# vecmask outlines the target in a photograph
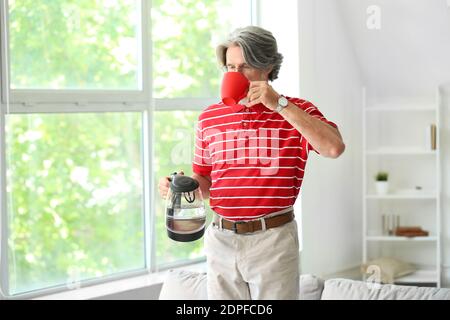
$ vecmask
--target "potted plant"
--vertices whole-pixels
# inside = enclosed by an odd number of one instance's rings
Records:
[[[383,195],[387,194],[389,189],[388,182],[388,178],[389,174],[387,172],[381,171],[377,173],[375,179],[376,179],[376,183],[375,183],[377,194]]]

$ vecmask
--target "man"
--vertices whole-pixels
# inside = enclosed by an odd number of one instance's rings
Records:
[[[193,166],[194,178],[198,180],[204,196],[210,198],[210,204],[214,214],[213,222],[207,229],[204,240],[208,266],[207,273],[207,290],[209,299],[297,299],[299,279],[299,247],[296,223],[293,212],[293,205],[299,193],[309,152],[313,150],[325,157],[337,158],[344,152],[345,146],[336,125],[326,119],[312,103],[302,99],[285,97],[274,90],[269,83],[277,78],[283,58],[278,52],[276,40],[270,32],[258,27],[251,26],[235,30],[226,42],[218,46],[216,51],[219,62],[228,72],[240,72],[251,82],[246,100],[231,108],[220,103],[208,107],[200,114],[196,136],[195,156]],[[168,189],[167,177],[160,180],[160,193],[164,198]]]

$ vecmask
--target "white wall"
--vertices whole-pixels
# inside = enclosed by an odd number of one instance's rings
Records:
[[[313,273],[319,275],[325,275],[359,265],[362,255],[362,225],[361,218],[362,176],[361,153],[362,134],[361,93],[362,82],[359,67],[356,62],[356,58],[340,17],[335,0],[299,0],[300,45],[300,87],[301,97],[313,102],[328,119],[337,123],[346,144],[346,151],[341,157],[335,160],[321,157],[311,153],[303,183],[302,198],[303,234],[302,273]]]
[[[287,94],[298,95],[311,101],[330,119],[338,124],[347,147],[342,157],[336,160],[326,159],[313,154],[308,163],[301,196],[296,205],[296,212],[301,212],[303,234],[302,273],[329,274],[357,265],[361,262],[362,240],[362,167],[361,155],[362,137],[362,100],[360,88],[367,83],[370,97],[376,96],[378,101],[392,97],[404,96],[418,98],[429,97],[439,83],[450,81],[444,67],[450,42],[436,39],[442,36],[437,30],[445,30],[450,20],[445,17],[450,11],[442,9],[443,3],[436,3],[425,11],[434,24],[427,24],[427,34],[424,39],[432,43],[431,47],[440,53],[437,60],[417,48],[417,41],[408,35],[418,33],[424,38],[423,25],[417,22],[416,14],[421,14],[425,1],[416,0],[413,5],[404,1],[394,2],[382,0],[375,1],[383,10],[384,23],[382,30],[375,32],[366,29],[367,7],[373,2],[350,0],[288,0],[278,2],[274,5],[272,0],[259,0],[262,7],[260,25],[271,30],[279,41],[280,52],[285,53],[285,62],[280,74],[280,80],[274,81],[274,87]],[[442,244],[443,286],[450,286],[450,114],[450,90],[447,90],[441,117],[442,186],[443,190],[442,205]],[[416,69],[405,68],[400,70],[392,67],[399,59]],[[416,72],[418,67],[425,76],[419,84],[417,76],[408,76],[412,71]],[[392,51],[386,52],[386,41],[398,44],[387,48]],[[388,76],[394,70],[397,77],[392,79]],[[415,31],[406,34],[404,28]],[[420,89],[428,90],[426,96]],[[399,24],[403,26],[401,30],[396,29]],[[300,36],[295,30],[300,27]]]
[[[433,101],[435,92],[438,85],[447,84],[447,89],[441,112],[441,151],[442,175],[441,179],[442,187],[441,219],[442,243],[441,254],[443,286],[450,287],[450,137],[449,109],[450,103],[450,78],[449,69],[450,41],[448,41],[450,33],[450,8],[445,1],[409,0],[338,0],[339,6],[342,11],[344,22],[348,27],[348,31],[368,89],[368,99],[373,102],[409,101],[429,103]],[[372,5],[377,5],[381,11],[381,30],[369,30],[366,26],[366,20],[368,16],[366,9]]]
[[[281,1],[265,0],[259,0],[259,15],[257,23],[260,26],[272,32],[277,41],[278,50],[283,56],[283,62],[277,79],[271,84],[278,93],[292,97],[300,97],[300,86],[299,31],[298,6],[299,4],[297,0],[285,0]],[[299,197],[295,204],[296,221],[302,221],[302,215],[301,200]],[[298,223],[299,239],[302,239],[302,224]],[[302,242],[300,242],[300,251],[302,248]]]
[[[283,54],[283,62],[279,73],[279,77],[272,84],[275,89],[281,94],[294,97],[299,96],[300,92],[299,81],[300,81],[299,62],[299,43],[298,32],[299,28],[298,9],[298,0],[285,0],[281,1],[267,0],[259,0],[260,8],[258,25],[272,32],[277,41],[278,48],[279,52]]]
[[[450,81],[449,75],[450,65],[450,7],[445,0],[335,0],[342,9],[344,22],[349,26],[349,31],[366,84],[370,91],[370,95],[375,97],[378,102],[382,99],[390,100],[391,97],[408,97],[412,95],[416,98],[433,99],[437,85]],[[367,20],[372,21],[371,17],[380,17],[379,29],[367,28]],[[367,9],[374,6],[379,10],[376,15],[370,8],[368,14]]]

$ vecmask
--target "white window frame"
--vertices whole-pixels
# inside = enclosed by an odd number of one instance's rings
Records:
[[[165,99],[157,98],[153,99],[155,112],[162,111],[202,111],[206,107],[217,103],[218,101],[217,97],[212,97],[208,98],[169,98]],[[199,258],[186,260],[182,260],[172,263],[167,263],[156,266],[157,265],[152,266],[157,269],[162,270],[179,267],[185,265],[193,264],[206,261],[206,257],[201,257]],[[261,6],[260,4],[261,0],[249,0],[250,10],[250,24],[259,26],[260,22],[260,10]],[[156,250],[155,248],[151,253],[155,254]],[[156,262],[155,257],[151,260]]]
[[[171,98],[165,99],[155,98],[154,103],[155,111],[201,111],[207,106],[217,103],[217,97],[209,97],[205,98]],[[261,0],[249,0],[250,10],[250,24],[259,26],[260,22],[260,10],[261,6],[260,4]]]
[[[153,117],[152,86],[150,72],[142,72],[142,70],[151,70],[151,59],[146,59],[142,57],[151,57],[152,48],[151,41],[150,16],[151,0],[141,0],[140,11],[141,9],[140,41],[142,45],[139,52],[141,64],[139,73],[142,73],[142,81],[143,89],[132,91],[102,90],[10,90],[10,97],[6,96],[9,89],[9,74],[3,71],[7,70],[9,51],[7,43],[8,35],[4,26],[9,26],[8,19],[8,0],[1,0],[0,11],[2,32],[0,36],[1,48],[1,61],[0,68],[2,72],[0,91],[1,96],[0,121],[0,224],[1,231],[0,244],[0,283],[2,293],[9,294],[8,245],[9,232],[8,227],[6,181],[6,140],[5,131],[7,114],[66,113],[91,112],[99,113],[106,112],[141,112],[143,128],[143,198],[144,203],[142,215],[143,219],[145,258],[145,267],[138,270],[116,273],[104,277],[81,281],[77,286],[83,287],[137,276],[154,272],[154,260],[150,254],[154,245],[152,237],[154,231],[153,210],[150,205],[153,201],[154,187],[152,183],[153,174],[151,165],[153,142],[152,121]],[[9,299],[24,299],[71,290],[65,283],[51,288],[45,288],[30,292],[5,297]],[[6,111],[7,101],[10,108]]]
[[[52,112],[54,108],[38,107],[42,104],[55,104],[66,103],[80,105],[85,105],[93,103],[105,104],[116,103],[122,103],[126,105],[130,103],[139,103],[146,104],[151,96],[150,72],[151,68],[151,61],[144,59],[144,54],[149,52],[149,45],[147,36],[144,28],[148,23],[150,18],[149,14],[141,14],[141,23],[138,32],[139,43],[143,46],[138,48],[140,65],[138,65],[138,77],[139,81],[137,90],[48,90],[14,89],[10,91],[10,97],[11,106],[13,111],[25,108],[25,112],[41,112]],[[151,0],[139,0],[140,12],[143,13],[151,8]],[[3,15],[6,19],[6,26],[9,26],[9,10],[5,10],[9,7],[9,0],[2,0],[4,3],[2,11],[4,11]],[[2,82],[6,84],[7,80],[6,74],[2,72]],[[6,98],[5,90],[2,95],[2,101],[5,102]],[[32,111],[28,108],[36,106]],[[8,55],[9,57],[9,47],[7,47]],[[9,33],[9,27],[5,31]],[[109,111],[108,106],[104,109]],[[148,73],[143,71],[148,69]],[[9,82],[7,88],[10,88]],[[8,79],[11,79],[9,74]],[[10,70],[5,68],[4,70]]]
[[[3,17],[4,5],[3,0],[1,0],[0,5],[0,60],[0,106],[0,301],[3,297],[5,292],[9,292],[7,282],[8,271],[6,267],[8,263],[4,263],[7,252],[7,236],[6,238],[7,224],[5,222],[7,217],[6,208],[6,165],[4,160],[5,158],[5,123],[3,99],[4,75],[4,54],[3,56],[4,48],[4,31],[5,22]]]
[[[154,157],[153,138],[153,120],[155,111],[202,111],[206,106],[217,103],[217,98],[195,98],[153,99],[152,94],[153,90],[151,73],[153,60],[144,58],[152,56],[151,15],[152,0],[141,0],[141,40],[140,57],[141,65],[139,70],[142,74],[142,90],[33,90],[15,89],[10,91],[9,98],[7,94],[10,87],[9,74],[3,71],[8,70],[9,45],[7,43],[9,28],[8,14],[9,8],[8,0],[0,0],[0,21],[1,25],[0,46],[0,69],[1,73],[0,82],[0,289],[0,299],[27,299],[72,290],[65,285],[61,285],[6,297],[2,293],[9,294],[8,249],[8,226],[6,182],[6,138],[5,133],[7,112],[11,114],[60,113],[101,112],[141,112],[143,128],[143,195],[144,203],[143,210],[145,242],[145,268],[141,270],[122,272],[99,278],[81,281],[78,287],[84,287],[156,272],[165,269],[198,263],[200,261],[205,261],[205,257],[196,259],[184,260],[158,267],[156,263],[155,232],[155,219],[156,215],[152,206],[155,201],[154,171],[151,164]],[[259,21],[259,0],[251,0],[251,23],[257,25]],[[10,109],[6,110],[8,101]]]

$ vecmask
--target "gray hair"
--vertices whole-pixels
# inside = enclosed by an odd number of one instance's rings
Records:
[[[227,40],[221,44],[216,49],[216,55],[219,63],[223,68],[226,64],[226,54],[228,47],[236,45],[242,49],[244,59],[247,64],[252,67],[261,70],[265,70],[272,69],[268,77],[272,81],[278,78],[278,74],[283,60],[283,55],[278,52],[277,42],[272,33],[262,28],[254,26],[249,26],[242,28],[238,28],[229,35]]]

